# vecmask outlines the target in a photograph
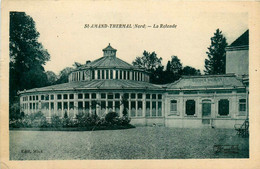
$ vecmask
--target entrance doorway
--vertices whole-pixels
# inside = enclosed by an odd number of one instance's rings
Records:
[[[206,99],[202,101],[202,124],[209,125],[211,124],[211,100],[207,99]]]

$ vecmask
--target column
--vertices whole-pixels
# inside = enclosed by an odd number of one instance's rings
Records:
[[[162,93],[162,98],[161,102],[162,106],[162,117],[165,117],[165,112],[164,114],[165,108],[165,103],[166,105],[165,96],[167,94]]]
[[[56,113],[58,109],[57,108],[57,94],[54,94],[54,111],[55,115],[56,115],[55,111]]]
[[[94,70],[95,75],[95,79],[97,79],[98,78],[97,74],[97,70]]]
[[[143,106],[142,113],[142,117],[145,117],[146,115],[146,96],[144,92],[142,95],[142,108]]]
[[[74,99],[72,100],[74,103],[74,116],[75,118],[77,114],[78,116],[78,98],[76,93],[74,93]],[[69,98],[69,95],[68,96]]]
[[[105,99],[106,103],[106,107],[105,114],[109,113],[108,112],[108,93],[106,93],[106,101]]]
[[[120,116],[121,118],[123,115],[123,109],[124,107],[122,103],[121,105],[121,102],[120,102]],[[122,97],[123,93],[120,93],[120,99],[121,100],[119,101],[122,101]]]
[[[185,107],[186,103],[184,100],[183,92],[181,92],[178,94],[182,97],[180,97],[180,101],[179,106],[177,105],[177,112],[178,110],[178,106],[180,109],[180,117],[183,118],[184,118],[185,111]],[[178,104],[178,102],[176,103]]]
[[[101,110],[100,109],[101,105],[100,105],[96,104],[96,114],[99,115]],[[97,104],[99,102],[101,98],[101,94],[99,92],[97,93],[96,94],[96,98]],[[99,103],[101,104],[101,102]]]
[[[113,79],[116,79],[116,70],[113,70]]]
[[[51,93],[49,96],[49,116],[51,119]],[[38,106],[39,106],[39,105],[38,104]]]

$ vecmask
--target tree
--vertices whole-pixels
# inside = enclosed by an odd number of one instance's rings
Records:
[[[209,48],[208,46],[208,52],[206,52],[208,56],[208,59],[205,59],[205,71],[204,69],[205,74],[224,74],[225,72],[226,57],[226,53],[225,49],[227,46],[226,38],[223,36],[222,31],[221,32],[218,28],[211,39],[211,44]]]
[[[9,87],[10,95],[10,105],[14,102],[17,95],[17,91],[27,89],[45,86],[47,81],[47,75],[45,74],[43,65],[47,62],[50,58],[48,51],[44,48],[42,44],[37,41],[40,35],[36,29],[34,20],[24,12],[10,12],[10,32],[9,39],[10,61],[9,63],[10,67],[10,89]]]
[[[186,75],[190,76],[195,75],[201,75],[200,70],[198,69],[196,69],[190,66],[185,66],[182,71],[182,75]]]
[[[155,71],[160,65],[161,67],[161,63],[162,57],[158,58],[156,53],[154,52],[151,53],[146,51],[147,50],[144,50],[143,54],[144,55],[140,57],[136,57],[135,61],[132,62],[133,65],[136,66],[143,68],[148,71]]]
[[[155,70],[155,72],[154,70],[150,76],[150,82],[156,84],[163,84],[167,83],[167,76],[165,76],[164,66],[158,66]]]
[[[167,83],[173,82],[177,80],[181,77],[182,73],[182,63],[181,63],[179,58],[176,56],[172,56],[171,59],[171,61],[168,61],[166,68],[165,76],[167,76]]]
[[[56,84],[57,79],[58,79],[56,75],[53,71],[47,71],[46,73],[48,81],[48,85],[52,85]]]
[[[57,79],[56,84],[67,83],[68,81],[68,77],[70,73],[75,69],[71,67],[67,67],[65,68],[59,73],[58,80]]]

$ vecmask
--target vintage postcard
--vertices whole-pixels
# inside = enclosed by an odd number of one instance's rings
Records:
[[[207,168],[259,168],[259,108],[259,45],[260,3],[256,2],[162,1],[77,1],[61,0],[55,1],[7,0],[2,2],[1,43],[1,107],[1,159],[0,163],[2,168]]]

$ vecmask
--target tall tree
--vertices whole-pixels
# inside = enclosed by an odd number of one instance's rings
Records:
[[[56,83],[57,79],[57,75],[52,71],[47,71],[46,73],[48,81],[48,85],[54,85]]]
[[[181,77],[182,73],[182,63],[181,63],[179,58],[176,56],[172,56],[171,61],[168,61],[166,68],[165,76],[166,74],[168,81],[167,79],[167,83],[173,82],[177,80]]]
[[[28,89],[32,88],[45,86],[47,81],[47,77],[44,71],[44,67],[43,66],[50,58],[48,51],[44,48],[42,44],[38,42],[39,33],[36,29],[34,20],[24,12],[10,12],[9,50],[10,50],[10,84],[10,104],[14,99],[18,90]]]
[[[182,71],[182,75],[192,76],[193,75],[201,75],[200,70],[198,69],[196,69],[190,66],[185,66]]]
[[[208,46],[208,52],[206,52],[209,58],[205,59],[205,71],[204,69],[205,74],[223,74],[225,73],[226,57],[226,53],[225,49],[227,46],[226,38],[223,36],[222,31],[221,32],[218,28],[211,39],[211,44],[209,48]]]
[[[67,83],[68,81],[68,77],[70,73],[75,69],[71,67],[67,67],[63,69],[59,74],[58,78],[56,82],[56,84]]]
[[[156,53],[154,52],[150,53],[145,50],[143,53],[143,56],[139,57],[135,57],[137,58],[131,63],[135,66],[138,66],[145,69],[149,71],[155,71],[160,65],[161,67],[161,63],[162,57],[158,58]]]

